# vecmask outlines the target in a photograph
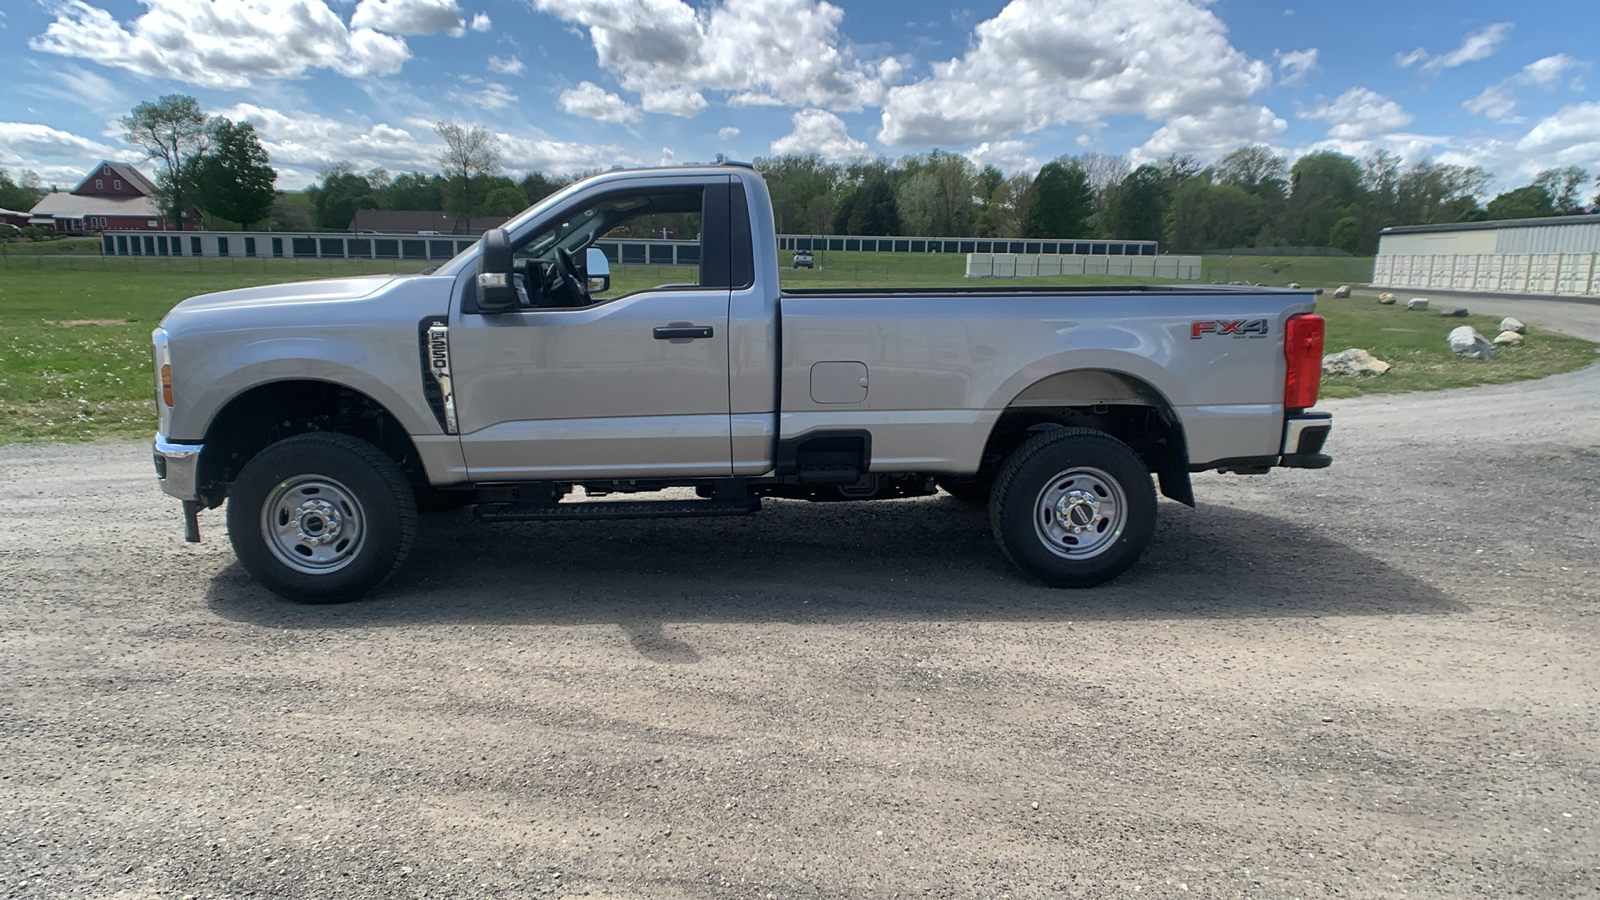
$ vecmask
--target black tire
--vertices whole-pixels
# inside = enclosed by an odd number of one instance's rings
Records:
[[[242,565],[258,581],[278,595],[303,603],[336,603],[358,599],[397,571],[409,552],[417,530],[417,511],[411,487],[395,463],[374,445],[360,439],[334,432],[297,435],[267,447],[250,460],[232,485],[227,512],[229,539]]]
[[[936,486],[962,503],[987,506],[989,502],[995,478],[991,475],[975,477],[940,477],[935,480]]]
[[[1064,428],[1041,433],[1019,446],[999,469],[990,500],[991,528],[1004,554],[1017,568],[1053,587],[1080,588],[1095,586],[1117,576],[1137,560],[1153,532],[1157,503],[1151,476],[1145,464],[1126,444],[1100,431],[1078,428]]]

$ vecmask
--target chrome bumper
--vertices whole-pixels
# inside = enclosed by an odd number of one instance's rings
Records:
[[[180,500],[195,501],[199,499],[197,493],[197,471],[203,444],[170,442],[163,436],[157,433],[152,444],[153,459],[159,485],[163,492]]]

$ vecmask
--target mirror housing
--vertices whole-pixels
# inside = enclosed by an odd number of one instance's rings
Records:
[[[609,262],[602,250],[591,246],[586,252],[585,263],[585,271],[587,282],[587,293],[591,295],[607,291],[610,287],[610,281]]]
[[[518,308],[518,299],[513,276],[514,263],[512,249],[508,233],[502,228],[496,228],[485,232],[480,247],[479,266],[476,285],[479,314],[490,315],[508,312]]]

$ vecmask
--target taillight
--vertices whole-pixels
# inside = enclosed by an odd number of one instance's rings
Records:
[[[1321,316],[1313,314],[1296,314],[1287,319],[1284,350],[1287,366],[1284,394],[1285,409],[1298,410],[1315,406],[1319,392],[1324,339],[1325,321]]]
[[[173,406],[173,392],[172,385],[171,368],[170,364],[163,364],[160,369],[160,381],[162,396],[165,405],[169,408]]]

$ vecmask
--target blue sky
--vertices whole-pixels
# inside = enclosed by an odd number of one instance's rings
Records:
[[[443,120],[484,124],[499,136],[507,171],[574,171],[815,151],[837,161],[872,153],[894,157],[940,147],[1016,173],[1067,153],[1122,154],[1136,163],[1179,151],[1210,160],[1242,144],[1264,143],[1291,157],[1322,148],[1363,156],[1377,150],[1489,168],[1499,190],[1524,183],[1539,169],[1577,164],[1600,176],[1600,91],[1596,91],[1600,2],[1244,2],[1240,0],[1052,0],[885,2],[778,0],[7,0],[0,8],[0,49],[10,89],[0,94],[0,168],[37,170],[48,182],[70,184],[102,156],[136,162],[140,155],[119,140],[116,120],[137,103],[168,93],[191,93],[208,112],[255,123],[288,190],[303,187],[334,161],[391,171],[434,170],[440,144],[429,126]]]

